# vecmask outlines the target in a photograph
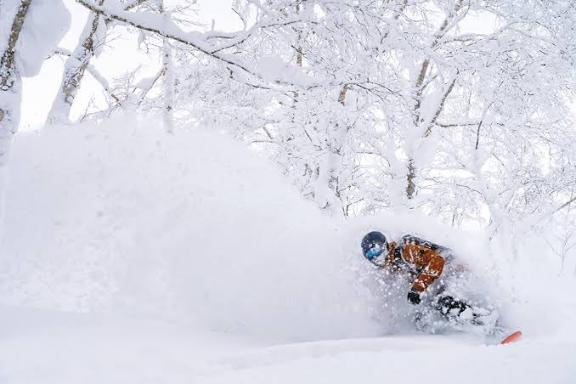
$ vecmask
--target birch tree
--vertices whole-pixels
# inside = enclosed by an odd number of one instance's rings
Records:
[[[164,37],[162,39],[162,63],[163,85],[163,110],[162,114],[165,132],[173,133],[174,127],[173,115],[174,103],[174,91],[175,81],[173,65],[173,56],[171,43],[168,38]],[[164,8],[164,0],[158,0],[159,13],[164,17],[165,22],[168,22],[170,18],[170,13]]]
[[[59,91],[53,103],[48,116],[48,122],[53,124],[58,123],[68,122],[71,109],[85,72],[92,58],[95,54],[99,46],[103,44],[105,36],[105,20],[99,15],[91,12],[88,17],[85,25],[79,39],[79,44],[66,61],[62,80]],[[102,5],[105,0],[99,0],[97,4]]]
[[[17,49],[17,44],[32,0],[22,0],[17,3],[17,8],[12,14],[8,12],[4,17],[6,21],[10,21],[10,16],[12,16],[11,26],[9,32],[3,37],[6,41],[0,42],[0,47],[3,47],[2,55],[0,61],[0,167],[5,165],[10,145],[12,138],[18,127],[21,98],[21,75],[16,61]]]

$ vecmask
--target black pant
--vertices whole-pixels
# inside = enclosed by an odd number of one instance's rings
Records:
[[[451,296],[446,295],[439,297],[434,306],[434,308],[440,311],[444,316],[451,317],[456,317],[458,316],[467,309],[472,307],[464,302],[460,300],[455,299]]]

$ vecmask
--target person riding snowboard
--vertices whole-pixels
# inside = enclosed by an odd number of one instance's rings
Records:
[[[417,305],[421,304],[423,296],[427,295],[431,297],[431,306],[450,320],[468,321],[475,325],[485,325],[481,317],[487,315],[486,311],[481,309],[477,310],[467,303],[447,293],[447,282],[453,280],[466,269],[454,263],[451,250],[423,239],[410,235],[406,235],[398,242],[388,242],[386,238],[381,232],[374,231],[365,235],[361,242],[361,246],[364,257],[376,266],[396,275],[406,276],[410,283],[410,287],[407,293],[407,300],[412,304]]]

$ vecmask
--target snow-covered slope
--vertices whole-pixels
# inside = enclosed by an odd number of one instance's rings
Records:
[[[479,383],[571,384],[576,372],[576,344],[572,341],[527,338],[520,343],[506,346],[485,345],[473,337],[410,335],[324,341],[269,346],[264,342],[194,329],[190,327],[148,320],[113,316],[101,316],[26,310],[1,309],[2,325],[0,336],[0,382],[12,384],[101,384],[153,383],[158,384],[219,384],[320,383],[343,384],[358,382],[366,384],[397,383]]]
[[[275,169],[249,150],[219,133],[198,129],[166,136],[156,121],[126,115],[105,123],[63,127],[18,136],[12,153],[9,186],[5,198],[6,223],[0,259],[0,383],[266,383],[423,382],[477,382],[570,383],[576,373],[576,341],[571,328],[575,318],[574,280],[561,281],[530,257],[502,282],[500,261],[485,257],[481,236],[459,233],[428,218],[399,213],[342,223],[321,215],[314,206],[302,200]],[[454,248],[486,278],[490,293],[506,313],[507,321],[526,330],[523,342],[505,347],[487,345],[482,337],[462,334],[427,336],[393,323],[408,306],[403,299],[396,307],[382,301],[375,273],[358,255],[358,242],[364,231],[378,227],[393,237],[409,232],[427,236]]]

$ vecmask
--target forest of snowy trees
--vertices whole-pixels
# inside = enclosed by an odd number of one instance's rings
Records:
[[[569,0],[234,0],[230,5],[243,28],[230,32],[199,24],[195,0],[75,0],[90,12],[73,51],[57,47],[70,21],[62,0],[0,0],[0,162],[6,167],[10,143],[18,127],[23,77],[34,76],[45,59],[59,57],[64,63],[61,82],[45,124],[69,124],[76,96],[89,77],[100,85],[90,91],[102,95],[108,105],[88,108],[80,119],[101,121],[120,109],[162,115],[163,125],[157,135],[173,134],[199,126],[225,131],[268,156],[299,191],[328,215],[342,217],[365,215],[388,209],[416,209],[458,227],[485,227],[490,238],[503,235],[513,243],[518,237],[556,227],[554,234],[544,239],[563,260],[576,247],[576,132],[574,124],[574,91],[576,83],[576,3]],[[119,55],[113,48],[101,53],[111,35],[138,35],[139,48],[157,64],[151,77],[131,68],[121,78],[113,78],[92,63],[97,55]],[[117,66],[139,69],[123,55]]]

